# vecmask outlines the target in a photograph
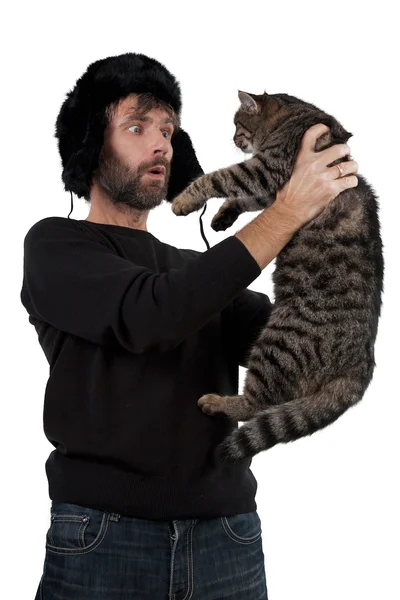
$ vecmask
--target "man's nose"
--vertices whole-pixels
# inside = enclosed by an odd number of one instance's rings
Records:
[[[170,148],[170,143],[169,139],[164,136],[162,132],[158,132],[152,136],[151,145],[151,150],[155,153],[167,154]]]

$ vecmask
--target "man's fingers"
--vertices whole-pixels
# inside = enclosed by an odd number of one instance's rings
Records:
[[[354,175],[358,172],[359,166],[356,161],[352,160],[353,161],[344,161],[337,165],[330,166],[327,173],[327,176],[332,179],[338,179],[348,175]]]
[[[345,189],[351,187],[356,187],[358,184],[358,177],[354,175],[350,175],[348,176],[343,178],[344,180],[343,184],[344,188]]]
[[[318,123],[307,129],[303,136],[301,144],[302,148],[309,151],[314,152],[316,140],[323,134],[330,130],[326,124]]]
[[[331,184],[333,193],[332,198],[334,198],[341,192],[348,188],[357,187],[358,183],[358,177],[354,175],[349,175],[333,180]]]

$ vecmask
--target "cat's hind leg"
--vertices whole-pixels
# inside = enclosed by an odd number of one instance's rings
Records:
[[[278,444],[292,442],[303,437],[311,435],[335,422],[346,411],[360,401],[372,376],[368,375],[367,379],[348,374],[339,376],[325,384],[315,393],[305,397],[298,398],[283,404],[269,407],[260,411],[255,417],[234,431],[220,443],[215,452],[216,458],[231,462],[247,457],[251,457]]]
[[[218,413],[222,413],[235,420],[242,421],[246,421],[250,419],[258,413],[260,409],[260,405],[255,406],[251,404],[248,397],[244,395],[230,396],[223,396],[216,394],[205,394],[198,401],[198,405],[206,414],[211,415]]]

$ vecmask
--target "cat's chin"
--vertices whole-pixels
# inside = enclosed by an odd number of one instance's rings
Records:
[[[255,151],[252,145],[253,144],[248,143],[246,146],[235,143],[235,144],[239,150],[240,149],[243,153],[248,154],[253,154]]]

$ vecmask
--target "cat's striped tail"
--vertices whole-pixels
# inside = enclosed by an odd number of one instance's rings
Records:
[[[369,381],[367,383],[353,377],[340,377],[328,383],[320,390],[308,396],[300,398],[262,410],[254,417],[244,423],[240,428],[235,430],[224,439],[216,448],[216,457],[218,461],[227,461],[231,462],[246,457],[251,457],[280,443],[287,443],[311,434],[327,426],[337,420],[347,409],[360,401],[368,385]]]

